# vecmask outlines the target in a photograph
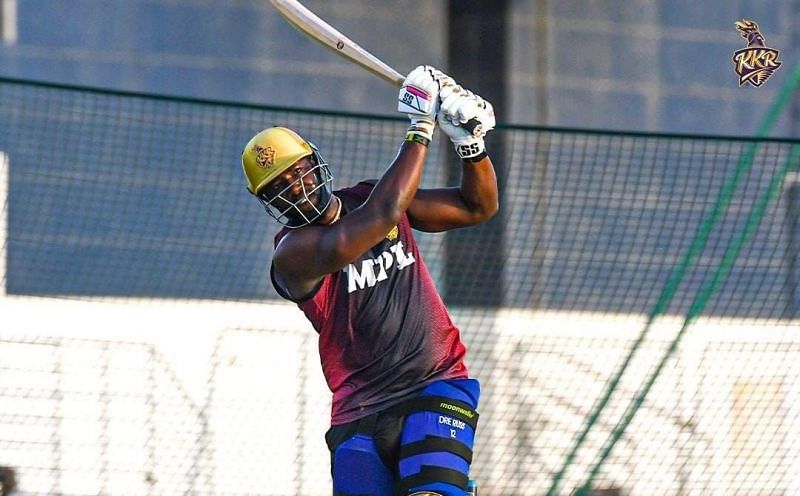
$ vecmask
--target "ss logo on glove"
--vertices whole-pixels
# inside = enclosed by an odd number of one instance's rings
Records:
[[[481,152],[481,149],[479,143],[475,142],[469,144],[459,145],[457,152],[458,151],[459,156],[464,157],[469,157],[477,155]]]

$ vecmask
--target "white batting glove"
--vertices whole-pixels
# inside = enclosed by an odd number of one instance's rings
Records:
[[[483,138],[496,124],[493,106],[482,98],[460,87],[451,88],[447,87],[441,92],[442,102],[437,116],[441,129],[451,140],[459,157],[463,160],[478,161],[486,156],[485,147]],[[475,125],[470,129],[464,126],[468,123]]]
[[[443,85],[455,85],[454,81],[448,76],[430,66],[422,65],[411,71],[406,78],[400,90],[398,98],[398,111],[408,114],[411,121],[406,140],[416,141],[427,145],[432,138],[435,126],[436,116],[439,109],[439,92]]]

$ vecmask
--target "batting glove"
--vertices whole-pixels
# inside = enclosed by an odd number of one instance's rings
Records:
[[[488,102],[470,92],[459,87],[451,89],[447,88],[442,91],[443,99],[437,118],[442,131],[450,138],[459,157],[464,160],[477,162],[486,156],[485,146],[483,138],[496,124],[493,106]],[[463,126],[468,122],[474,124],[471,130]]]
[[[428,145],[433,136],[436,118],[440,103],[439,94],[440,89],[446,85],[455,85],[454,81],[448,76],[430,66],[422,65],[411,71],[406,78],[400,90],[398,98],[398,111],[408,114],[411,124],[408,130],[406,139]]]

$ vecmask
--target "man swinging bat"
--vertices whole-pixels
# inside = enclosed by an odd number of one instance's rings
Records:
[[[333,395],[330,427],[325,439],[331,452],[333,495],[465,495],[478,416],[479,383],[468,375],[464,360],[466,350],[419,252],[411,229],[435,233],[475,225],[490,219],[498,210],[498,189],[493,165],[485,149],[483,135],[496,125],[492,105],[456,84],[450,77],[429,66],[419,66],[407,75],[400,91],[398,111],[408,114],[411,122],[397,155],[379,180],[365,181],[333,192],[331,171],[315,147],[292,130],[273,126],[257,133],[246,145],[241,159],[249,190],[284,228],[276,235],[271,270],[272,283],[281,296],[296,303],[319,334],[319,350],[324,377]],[[462,176],[458,187],[419,190],[427,150],[437,124],[451,140],[461,160]],[[468,132],[462,124],[478,121],[480,133]]]

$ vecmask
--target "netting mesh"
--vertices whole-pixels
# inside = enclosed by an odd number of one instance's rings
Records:
[[[245,191],[239,160],[242,145],[257,131],[273,123],[290,126],[317,144],[331,165],[338,188],[380,175],[396,153],[406,125],[404,120],[174,99],[0,80],[0,234],[5,255],[0,261],[0,466],[14,469],[20,494],[229,494],[314,495],[330,493],[328,454],[323,441],[330,405],[318,363],[315,335],[296,308],[278,299],[267,277],[273,237],[277,227]],[[501,213],[485,225],[442,235],[418,234],[422,252],[469,346],[468,366],[484,385],[473,475],[484,494],[569,494],[580,487],[611,495],[793,494],[800,491],[800,343],[798,336],[798,187],[794,141],[610,133],[536,128],[500,127],[490,141],[501,184]],[[458,169],[445,143],[434,140],[423,186],[438,187],[457,178]]]

